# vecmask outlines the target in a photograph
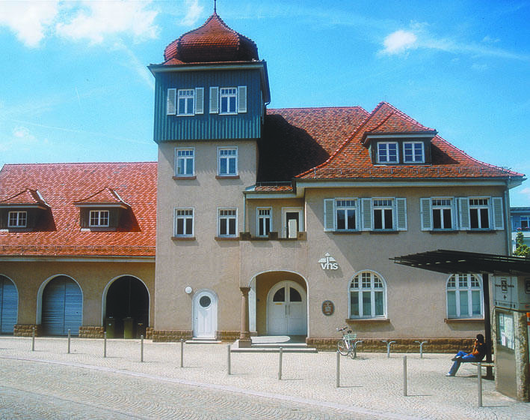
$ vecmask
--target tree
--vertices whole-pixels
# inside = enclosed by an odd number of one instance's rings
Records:
[[[522,231],[519,231],[516,236],[516,248],[513,255],[523,257],[530,258],[530,248],[528,245],[524,244],[524,236]]]

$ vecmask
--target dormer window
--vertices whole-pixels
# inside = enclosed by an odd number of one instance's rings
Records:
[[[12,211],[8,212],[8,228],[23,228],[27,227],[27,211]]]
[[[391,163],[399,163],[398,156],[398,142],[377,142],[377,155],[378,163],[388,164]]]
[[[110,216],[109,210],[90,210],[89,213],[89,227],[109,227],[109,221],[110,219],[109,214]]]
[[[425,163],[424,146],[424,142],[403,142],[403,163]]]
[[[433,134],[399,133],[383,133],[379,134],[367,134],[363,143],[369,147],[373,165],[420,165],[429,164],[433,161],[431,154],[432,150],[431,143]]]
[[[6,229],[16,231],[25,231],[39,229],[39,223],[45,219],[45,214],[51,209],[37,190],[26,189],[4,200],[0,200],[0,229]]]
[[[126,220],[130,218],[131,207],[121,199],[117,192],[109,188],[104,188],[96,193],[79,201],[74,202],[74,205],[80,209],[80,226],[82,230],[95,231],[115,231],[121,228],[126,230]],[[125,225],[121,220],[125,218]]]

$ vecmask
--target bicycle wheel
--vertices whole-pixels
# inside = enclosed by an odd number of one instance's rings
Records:
[[[338,349],[341,355],[345,356],[349,353],[345,342],[342,340],[340,340],[337,345]]]

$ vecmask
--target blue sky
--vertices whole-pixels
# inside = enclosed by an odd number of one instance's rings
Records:
[[[381,100],[389,102],[423,124],[436,129],[441,136],[477,159],[530,175],[530,24],[530,0],[477,1],[465,0],[424,1],[362,0],[218,0],[217,12],[228,25],[257,42],[261,59],[267,60],[272,96],[270,108],[321,106],[361,106],[370,112]],[[202,25],[213,10],[213,0],[135,1],[20,1],[0,0],[0,50],[3,56],[0,71],[0,166],[6,163],[121,161],[155,161],[158,149],[152,140],[154,80],[146,65],[163,62],[164,47],[185,32]],[[511,192],[512,206],[530,206],[530,184],[530,180]]]

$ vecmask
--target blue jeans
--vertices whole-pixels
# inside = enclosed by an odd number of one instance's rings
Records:
[[[458,359],[453,364],[449,372],[450,375],[452,376],[456,375],[461,363],[464,362],[469,362],[478,361],[482,360],[474,356],[463,351],[459,351],[456,356]]]

